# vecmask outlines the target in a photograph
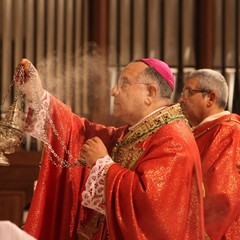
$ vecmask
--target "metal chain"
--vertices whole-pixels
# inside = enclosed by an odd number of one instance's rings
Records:
[[[6,100],[8,98],[10,91],[13,86],[15,81],[16,81],[16,77],[17,73],[18,73],[22,74],[22,70],[18,68],[17,68],[13,78],[11,82],[10,83],[9,87],[6,94],[5,95],[2,100],[0,107],[1,114],[3,114],[2,110]],[[24,95],[17,87],[16,93],[14,99],[14,106],[17,106],[17,102],[18,102],[20,96],[21,101],[20,104],[21,105],[20,108],[23,107],[23,101]],[[20,142],[23,142],[24,140],[23,133],[22,131],[22,136],[18,135],[18,138]],[[14,134],[12,129],[8,129],[8,134],[12,135],[13,134]],[[22,118],[21,120],[23,120]]]
[[[7,92],[5,96],[4,96],[0,106],[1,111],[2,109],[4,104],[8,96],[11,89],[14,84],[14,80],[12,80],[9,87]]]
[[[81,165],[85,165],[85,164],[84,160],[80,159],[75,159],[65,145],[58,132],[52,120],[48,111],[49,110],[46,110],[47,118],[47,122],[49,122],[51,127],[52,127],[53,131],[64,150],[67,155],[68,155],[70,159],[73,159],[73,163],[70,163],[66,160],[60,157],[55,151],[49,142],[47,136],[46,131],[44,128],[43,139],[43,143],[45,147],[51,152],[46,151],[48,152],[47,153],[51,162],[57,167],[61,167],[66,168],[75,167]],[[24,108],[24,80],[25,73],[24,75],[25,68],[21,65],[19,65],[16,69],[13,80],[11,82],[7,92],[3,99],[0,108],[1,110],[8,96],[10,91],[14,84],[14,82],[18,82],[20,80],[20,82],[16,92],[16,95],[14,99],[14,104],[17,104],[18,99],[19,101],[19,95],[21,99],[20,106],[23,110]],[[33,103],[35,112],[36,110],[36,115],[38,115],[40,111],[40,106],[41,106],[43,102],[39,98],[39,93],[37,88],[33,88],[32,91],[34,97],[33,98]],[[33,65],[30,62],[29,71],[29,80],[35,81],[35,83],[38,79]],[[56,161],[50,156],[50,152],[54,155],[53,156],[58,160]],[[24,141],[22,137],[21,142]],[[20,79],[17,79],[18,76]]]
[[[51,157],[49,152],[47,152],[49,158],[53,164],[57,167],[61,167],[66,168],[75,167],[80,165],[84,165],[84,161],[80,159],[75,159],[65,145],[58,132],[52,120],[48,110],[46,110],[47,121],[50,125],[52,128],[53,132],[56,136],[59,142],[63,148],[65,152],[69,157],[70,159],[74,159],[72,163],[70,163],[66,160],[60,157],[55,151],[50,143],[49,143],[46,132],[46,129],[44,129],[43,138],[43,143],[46,148],[50,151],[57,160],[56,162],[52,157]],[[33,99],[33,103],[36,108],[33,109],[36,111],[36,115],[38,115],[40,111],[40,106],[44,104],[41,103],[43,103],[41,99],[39,99],[40,95],[39,97],[38,90],[40,90],[36,88],[32,90],[34,98]],[[30,62],[29,71],[29,80],[36,81],[38,80],[36,74],[34,67]],[[24,82],[24,79],[21,80]],[[20,76],[24,76],[24,74],[22,75]]]

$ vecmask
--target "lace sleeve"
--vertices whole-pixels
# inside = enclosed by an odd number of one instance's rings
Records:
[[[25,123],[25,131],[31,135],[32,137],[36,138],[41,141],[43,141],[43,137],[45,134],[45,126],[47,115],[47,111],[49,110],[50,100],[50,94],[46,91],[44,91],[44,93],[40,100],[40,103],[28,103],[28,110]]]
[[[93,209],[103,214],[105,214],[105,195],[104,191],[105,179],[106,174],[109,168],[114,162],[107,154],[104,158],[101,158],[97,160],[95,165],[93,167],[86,182],[85,188],[87,189],[82,192],[82,205],[89,208]]]

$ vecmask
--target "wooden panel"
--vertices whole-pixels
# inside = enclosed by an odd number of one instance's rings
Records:
[[[37,180],[39,169],[39,164],[41,157],[41,152],[32,152],[20,151],[13,154],[7,156],[11,165],[7,167],[0,166],[0,220],[9,220],[13,222],[19,226],[22,224],[22,219],[23,211],[24,207],[28,205],[31,201],[33,193],[33,189],[34,181]]]
[[[130,62],[131,58],[131,13],[131,2],[128,0],[123,0],[121,1],[120,12],[120,54],[120,59],[119,57],[120,63],[120,67],[127,65]]]
[[[163,60],[165,60],[171,67],[176,66],[178,66],[178,54],[180,49],[177,47],[179,47],[178,42],[179,44],[179,33],[180,35],[179,28],[179,13],[180,1],[172,0],[167,0],[169,1],[164,1],[164,10],[163,8],[164,14],[164,28],[162,34],[163,34],[164,44],[164,49]],[[171,9],[171,13],[170,14],[169,9]]]
[[[0,48],[1,54],[1,58],[3,59],[1,63],[2,64],[0,73],[2,78],[1,85],[1,91],[3,95],[7,93],[8,91],[9,86],[12,79],[11,67],[12,59],[12,45],[11,47],[12,41],[12,1],[10,0],[4,0],[2,3],[2,7],[3,9],[1,19],[2,17],[2,22],[0,22],[2,28],[1,37],[1,50]],[[3,112],[7,110],[9,105],[10,105],[10,95],[8,95],[5,101],[5,103],[1,110]]]
[[[161,38],[160,40],[161,32],[160,34],[161,27],[160,27],[162,23],[161,20],[161,1],[157,0],[151,0],[147,2],[148,4],[148,13],[147,28],[148,34],[147,32],[147,36],[148,50],[147,48],[148,53],[148,57],[151,57],[160,58],[160,54]]]
[[[214,1],[204,0],[198,0],[196,4],[197,4],[196,18],[199,20],[196,23],[196,29],[199,29],[196,33],[196,58],[197,56],[196,63],[196,68],[213,68],[213,60],[214,38],[214,33],[215,35],[214,28],[215,30],[214,22],[210,20],[215,18],[215,14]],[[204,11],[204,17],[203,19],[202,15]]]
[[[108,27],[108,64],[110,67],[117,66],[118,58],[118,5],[116,0],[113,0],[109,1],[109,11],[108,16],[109,20]]]
[[[143,57],[145,57],[146,35],[146,25],[145,27],[146,19],[146,15],[145,11],[146,7],[145,1],[141,0],[134,0],[133,3],[133,49],[133,59],[139,59]]]
[[[22,191],[1,191],[0,189],[0,220],[9,220],[19,226],[23,225],[22,224],[23,216],[23,212],[25,201],[25,193]]]

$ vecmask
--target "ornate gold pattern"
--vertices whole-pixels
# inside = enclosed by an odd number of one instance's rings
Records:
[[[79,240],[89,240],[93,239],[94,234],[97,232],[99,227],[101,223],[101,219],[104,219],[104,215],[101,214],[97,212],[94,212],[92,217],[82,225],[80,227],[77,231],[77,235]]]
[[[185,118],[183,114],[179,104],[176,104],[169,107],[167,107],[158,111],[144,120],[144,121],[131,130],[124,136],[122,140],[120,139],[114,148],[112,154],[112,159],[119,164],[124,167],[131,169],[133,169],[142,153],[144,152],[144,148],[139,148],[136,146],[146,140],[149,136],[153,134],[161,127],[172,122],[177,121]]]

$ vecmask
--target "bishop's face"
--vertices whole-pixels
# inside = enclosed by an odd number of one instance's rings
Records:
[[[135,62],[129,64],[121,73],[118,81],[116,86],[111,90],[111,94],[114,98],[114,115],[121,118],[124,121],[132,125],[136,124],[139,121],[144,117],[144,113],[146,108],[145,100],[148,95],[147,84],[142,81],[139,75],[146,67],[145,63],[139,62]]]

